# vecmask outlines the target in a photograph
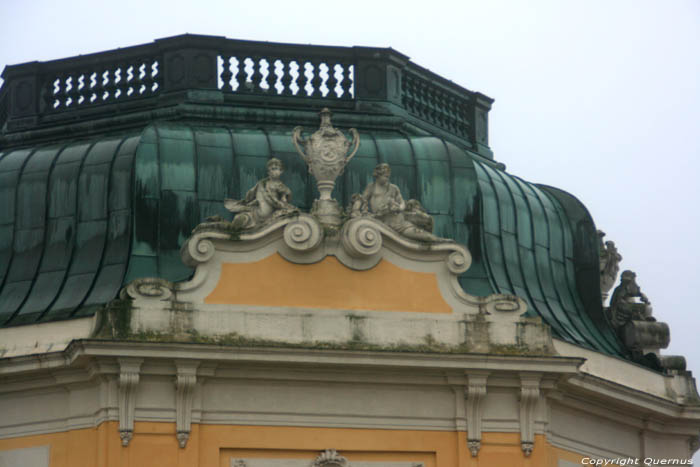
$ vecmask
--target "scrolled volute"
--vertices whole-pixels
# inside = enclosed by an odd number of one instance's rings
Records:
[[[377,225],[376,221],[368,218],[357,218],[349,221],[343,230],[342,241],[344,247],[350,256],[358,258],[363,258],[372,256],[378,253],[381,249],[383,241],[381,232]]]
[[[122,291],[120,295],[122,299],[130,299],[145,298],[161,300],[168,300],[173,296],[174,284],[164,279],[158,278],[141,278],[130,282]]]
[[[460,245],[455,244],[455,250],[447,257],[446,262],[448,270],[452,273],[456,275],[464,273],[469,267],[471,262],[471,258],[469,254],[466,249],[460,247]]]
[[[199,264],[209,261],[213,256],[216,250],[213,239],[228,239],[230,235],[223,232],[217,232],[209,230],[203,230],[192,235],[182,247],[181,252],[181,256],[184,263],[191,267],[195,267]]]
[[[323,238],[323,233],[320,225],[313,217],[306,215],[300,215],[285,226],[283,236],[286,245],[292,249],[300,252],[313,250],[320,244]]]

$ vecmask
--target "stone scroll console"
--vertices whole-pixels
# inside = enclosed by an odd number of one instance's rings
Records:
[[[300,153],[323,189],[312,213],[302,213],[291,202],[289,189],[282,183],[283,164],[273,157],[268,163],[268,176],[255,184],[242,200],[227,200],[225,204],[235,215],[231,222],[216,217],[198,225],[180,250],[183,262],[196,270],[189,281],[174,283],[158,278],[137,279],[126,286],[121,295],[129,307],[127,335],[237,345],[284,345],[316,348],[456,352],[500,352],[542,355],[554,353],[549,328],[537,318],[524,316],[527,310],[523,300],[511,295],[472,296],[462,289],[457,278],[469,268],[472,256],[465,246],[432,234],[432,219],[416,200],[404,201],[399,189],[390,182],[390,166],[380,163],[375,170],[375,181],[353,197],[352,202],[344,211],[330,195],[334,181],[357,149],[359,135],[352,129],[352,142],[330,124],[330,112],[321,111],[321,128],[305,141],[295,129],[293,137]]]

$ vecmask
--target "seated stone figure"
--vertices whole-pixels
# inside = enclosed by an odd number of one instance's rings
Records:
[[[381,221],[400,234],[411,239],[427,242],[446,242],[451,240],[438,237],[432,234],[428,229],[432,230],[432,219],[425,211],[417,200],[410,200],[407,211],[407,204],[404,200],[397,186],[389,182],[391,170],[389,164],[383,163],[376,166],[373,173],[375,182],[369,184],[362,193],[353,195],[350,213],[350,217],[359,217],[365,215],[371,216]]]
[[[255,186],[248,191],[242,200],[225,199],[224,206],[230,211],[236,213],[232,223],[233,228],[237,230],[251,229],[266,223],[271,220],[298,212],[297,208],[290,204],[291,198],[291,190],[279,179],[283,171],[283,163],[278,158],[271,158],[266,165],[268,176],[257,182]]]
[[[611,298],[609,310],[612,323],[615,328],[620,328],[631,321],[657,321],[651,316],[652,311],[649,300],[636,283],[636,275],[633,271],[625,270],[621,276],[621,283],[615,289]]]

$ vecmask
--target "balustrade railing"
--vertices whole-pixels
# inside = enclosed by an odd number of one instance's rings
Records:
[[[418,73],[409,68],[403,73],[402,84],[402,104],[408,112],[437,126],[460,136],[468,137],[470,133],[470,113],[472,113],[473,102],[470,96],[465,97],[459,93],[444,87],[423,77]]]
[[[160,86],[159,62],[157,58],[150,57],[131,60],[108,63],[48,75],[41,89],[42,107],[49,112],[54,112],[88,107],[106,103],[115,103],[137,98],[151,96],[156,94]]]
[[[335,99],[352,100],[354,92],[353,87],[353,65],[349,60],[340,58],[310,59],[295,55],[269,54],[264,55],[229,52],[218,55],[218,90],[243,95],[247,94],[277,96],[290,96]]]
[[[159,98],[193,90],[215,91],[224,96],[224,101],[264,102],[269,99],[278,105],[302,108],[315,100],[317,106],[340,106],[345,109],[382,109],[397,113],[418,124],[425,122],[441,130],[476,144],[486,145],[485,121],[492,100],[484,96],[467,90],[413,63],[406,57],[391,49],[380,48],[316,46],[232,40],[221,37],[185,35],[153,41],[148,44],[47,62],[34,62],[6,67],[2,75],[5,81],[0,91],[0,128],[4,134],[78,119],[81,111],[90,109],[89,118],[146,108],[172,104],[177,97]],[[385,101],[389,106],[358,106],[358,102]]]

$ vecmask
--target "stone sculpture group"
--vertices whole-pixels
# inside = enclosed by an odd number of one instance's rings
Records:
[[[302,128],[297,126],[293,131],[292,140],[299,155],[306,163],[317,184],[320,196],[313,204],[310,215],[302,213],[291,202],[291,191],[281,179],[284,168],[280,159],[272,158],[267,162],[267,177],[261,179],[248,191],[242,200],[225,199],[224,206],[235,215],[231,223],[227,223],[220,218],[212,219],[243,235],[258,237],[278,224],[289,224],[285,229],[285,239],[293,250],[306,251],[318,245],[323,233],[341,233],[349,255],[358,258],[370,257],[379,250],[382,235],[394,235],[396,241],[412,243],[410,248],[427,249],[457,248],[454,241],[433,235],[433,220],[417,199],[405,201],[398,186],[390,182],[391,168],[387,163],[379,163],[373,170],[374,181],[368,183],[361,192],[353,194],[345,210],[331,195],[337,179],[359,149],[360,138],[356,129],[350,129],[351,140],[331,124],[331,112],[324,108],[320,113],[320,128],[307,139],[302,138]],[[636,283],[636,275],[631,271],[624,271],[606,309],[607,316],[620,341],[638,359],[652,359],[654,366],[664,366],[659,357],[659,349],[667,347],[669,340],[668,326],[655,320],[651,312],[651,305]],[[605,233],[598,230],[600,258],[600,277],[601,299],[605,301],[617,278],[622,257],[612,241],[603,241]],[[461,263],[449,262],[448,267],[455,273],[464,272],[468,266],[466,250],[453,258],[462,258]]]
[[[433,219],[416,199],[405,201],[398,187],[390,182],[391,167],[385,163],[378,164],[373,171],[374,182],[369,183],[362,192],[353,195],[349,206],[343,211],[336,200],[331,197],[336,178],[340,175],[359,147],[360,136],[355,129],[349,129],[353,137],[352,142],[331,125],[329,109],[324,109],[320,112],[321,120],[320,128],[306,140],[302,139],[300,126],[294,129],[292,139],[299,154],[309,167],[309,171],[317,181],[320,198],[315,200],[311,212],[324,227],[337,228],[348,219],[366,217],[380,222],[407,239],[430,243],[450,242],[451,240],[432,235]],[[284,169],[282,162],[274,157],[267,162],[267,176],[256,183],[242,200],[225,199],[224,206],[235,215],[230,227],[236,231],[255,230],[274,220],[287,216],[299,214],[299,210],[291,204],[291,191],[280,179]],[[350,155],[345,155],[351,149]]]

